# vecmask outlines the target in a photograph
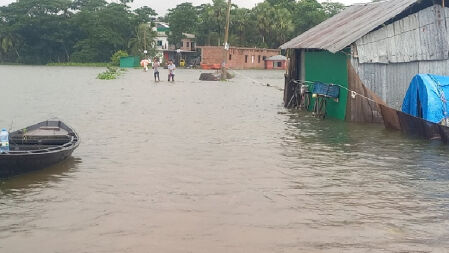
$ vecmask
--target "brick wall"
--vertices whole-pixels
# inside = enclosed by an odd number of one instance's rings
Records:
[[[280,54],[280,50],[276,49],[245,48],[231,47],[227,54],[227,67],[234,69],[265,69],[265,63],[264,59],[273,56]],[[208,46],[204,46],[199,48],[203,49],[202,50],[202,64],[220,64],[223,60],[223,47]]]
[[[266,61],[266,69],[272,69],[285,70],[286,68],[286,62],[285,60],[283,61]]]
[[[192,40],[192,39],[191,39],[186,38],[182,39],[182,44],[180,49],[184,51],[195,51],[195,45],[193,41]]]

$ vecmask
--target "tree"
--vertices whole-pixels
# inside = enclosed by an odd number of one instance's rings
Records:
[[[133,0],[121,0],[112,2],[108,0],[17,0],[7,6],[0,7],[0,62],[39,63],[70,61],[89,62],[107,62],[113,53],[121,50],[140,55],[145,48],[151,52],[153,47],[154,35],[150,25],[157,15],[152,8],[146,6],[132,11],[128,5]],[[317,0],[265,0],[252,9],[239,8],[236,4],[232,6],[229,40],[230,44],[235,46],[276,48],[281,44],[341,11],[345,6],[335,2],[324,2],[320,4]],[[158,20],[170,23],[169,43],[179,46],[185,32],[197,35],[197,45],[223,45],[227,6],[226,0],[213,0],[210,4],[194,6],[190,3],[183,3],[170,10],[166,16],[157,18]]]
[[[257,23],[254,14],[249,9],[241,8],[236,8],[231,11],[230,33],[230,44],[240,46],[246,46],[250,47],[256,44],[258,40],[261,40],[261,37],[257,29]]]
[[[154,20],[157,15],[157,13],[152,8],[145,6],[134,10],[134,13],[136,13],[137,17],[139,23],[148,23],[153,20]]]
[[[321,5],[318,1],[314,0],[301,0],[297,2],[293,11],[293,16],[296,18],[292,20],[295,27],[295,34],[300,34],[304,32],[322,22],[328,17],[324,11]]]
[[[131,38],[128,43],[128,48],[130,49],[130,53],[133,55],[138,55],[142,57],[145,56],[144,50],[147,50],[147,55],[150,56],[155,56],[156,54],[156,45],[155,40],[156,34],[147,23],[143,23],[136,27],[135,37]]]
[[[188,33],[195,34],[197,29],[198,19],[198,15],[197,10],[192,4],[187,2],[188,3],[184,3],[177,5],[175,9],[170,9],[168,15],[168,19],[170,26],[170,32],[168,35],[168,39],[170,44],[175,45],[178,49],[180,46],[180,44],[183,37],[183,33]]]
[[[321,3],[323,10],[327,17],[331,17],[338,13],[342,11],[345,7],[343,4],[336,2],[325,2]]]
[[[275,24],[273,23],[277,22],[272,18],[275,16],[275,10],[273,6],[268,2],[262,2],[257,5],[254,9],[255,15],[256,15],[257,25],[259,32],[262,36],[262,42],[260,45],[264,47],[268,47],[269,45],[269,41],[266,41],[273,37],[273,28]]]
[[[10,49],[16,50],[16,61],[35,64],[44,63],[51,61],[64,61],[68,59],[72,43],[72,28],[67,20],[71,14],[69,10],[71,4],[71,0],[21,0],[2,8],[0,13],[2,22],[2,44],[3,52],[7,54]]]
[[[111,3],[103,6],[97,4],[89,5],[91,8],[82,8],[80,12],[76,13],[72,19],[72,23],[79,29],[80,38],[76,43],[74,47],[75,52],[72,55],[73,61],[84,62],[104,62],[108,61],[112,54],[119,50],[127,50],[129,39],[135,35],[134,27],[138,26],[138,20],[125,4],[121,4]],[[90,1],[99,3],[103,0],[91,0]]]

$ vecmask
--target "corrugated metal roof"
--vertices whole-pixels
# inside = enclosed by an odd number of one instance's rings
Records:
[[[347,8],[338,14],[330,18],[281,46],[281,49],[296,48],[324,49],[329,51],[335,53],[343,49],[389,20],[393,18],[405,10],[412,5],[421,0],[391,0],[387,1],[352,5]]]
[[[287,60],[287,57],[286,57],[282,55],[274,55],[276,56],[272,56],[264,60],[269,61],[283,61]]]

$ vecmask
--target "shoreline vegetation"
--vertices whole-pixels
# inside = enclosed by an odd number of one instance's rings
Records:
[[[223,45],[228,4],[226,0],[215,0],[199,5],[194,5],[192,0],[188,0],[168,10],[166,15],[160,16],[149,6],[132,9],[129,5],[133,0],[108,1],[102,0],[19,0],[0,7],[0,62],[5,62],[36,65],[50,63],[49,66],[99,66],[95,63],[109,62],[112,53],[117,56],[129,55],[142,57],[147,56],[154,57],[157,53],[157,22],[169,23],[169,29],[158,31],[166,33],[169,44],[181,49],[185,34],[195,35],[195,46],[219,46]],[[277,48],[286,42],[344,9],[344,5],[337,2],[320,2],[316,0],[262,0],[250,10],[233,5],[230,11],[229,44],[237,47]],[[83,63],[93,63],[93,65],[75,64],[70,62]]]
[[[108,66],[106,71],[102,72],[97,75],[97,79],[104,80],[110,80],[117,79],[120,75],[126,71],[125,69],[121,68]]]
[[[88,63],[74,62],[65,62],[61,63],[49,63],[45,65],[48,66],[67,66],[84,67],[111,67],[112,65],[111,63],[101,62]]]

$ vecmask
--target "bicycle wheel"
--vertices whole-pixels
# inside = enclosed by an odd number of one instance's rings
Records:
[[[318,114],[317,114],[319,118],[320,118],[324,119],[326,114],[326,107],[327,101],[325,97],[321,97],[319,102]]]
[[[303,99],[304,97],[303,108],[307,111],[309,110],[310,102],[310,95],[309,93],[305,93]]]

